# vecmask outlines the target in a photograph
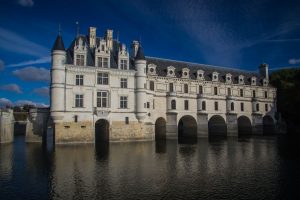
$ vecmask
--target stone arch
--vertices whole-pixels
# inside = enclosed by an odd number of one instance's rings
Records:
[[[178,137],[181,138],[196,138],[197,136],[197,122],[194,117],[193,117],[189,115],[186,115],[180,118],[178,125]]]
[[[268,115],[265,115],[263,118],[263,134],[269,134],[267,135],[274,134],[275,134],[275,125],[274,121],[272,117]]]
[[[100,142],[109,142],[109,122],[107,120],[103,119],[100,119],[96,121],[95,126],[95,142],[96,144]]]
[[[238,121],[238,134],[241,135],[248,135],[252,134],[252,127],[251,122],[249,118],[245,116],[240,116],[237,121]]]
[[[222,136],[226,136],[227,134],[227,125],[223,117],[219,115],[213,115],[209,120],[208,124],[208,128],[209,136],[215,136],[213,135]]]
[[[156,142],[158,140],[165,140],[166,138],[166,120],[164,118],[160,117],[155,121],[155,138]]]

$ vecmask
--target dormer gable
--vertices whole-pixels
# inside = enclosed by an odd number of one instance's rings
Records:
[[[212,75],[212,81],[219,81],[219,73],[217,72],[213,72]]]
[[[182,71],[181,78],[189,78],[190,77],[189,74],[190,70],[187,68],[183,68]]]
[[[128,70],[129,68],[129,54],[126,48],[126,45],[125,44],[121,44],[119,48],[118,55],[118,68],[122,70]]]
[[[156,65],[151,63],[151,64],[148,65],[148,75],[157,75],[156,70],[157,65],[156,67]]]
[[[264,78],[263,81],[263,86],[268,86],[269,82],[267,78]]]
[[[230,84],[232,83],[232,74],[228,73],[225,75],[225,83]]]
[[[175,67],[171,66],[168,66],[167,69],[167,76],[171,77],[175,77]]]
[[[239,75],[238,80],[239,85],[240,84],[244,84],[244,75]]]
[[[74,47],[74,65],[79,66],[86,66],[87,64],[87,51],[88,47],[87,46],[86,41],[83,40],[82,36],[80,36],[76,39]]]
[[[200,80],[204,80],[204,71],[202,70],[197,70],[197,79]]]
[[[253,85],[253,86],[257,84],[257,82],[256,84],[257,78],[254,76],[252,76],[251,79],[251,85]]]

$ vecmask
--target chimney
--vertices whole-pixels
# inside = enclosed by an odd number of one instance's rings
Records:
[[[263,63],[259,66],[259,71],[262,76],[267,80],[269,80],[269,76],[268,65],[269,64]]]
[[[90,48],[94,48],[96,45],[96,28],[94,27],[90,27],[89,30],[89,44]]]
[[[133,42],[132,40],[131,48],[130,57],[135,58],[139,47],[139,42],[135,40]]]
[[[108,50],[112,50],[113,48],[113,30],[107,29],[105,34],[105,38]]]

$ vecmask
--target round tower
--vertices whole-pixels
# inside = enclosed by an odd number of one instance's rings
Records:
[[[137,52],[135,59],[135,67],[136,71],[137,71],[135,76],[136,86],[136,91],[135,89],[136,95],[136,117],[140,123],[141,122],[146,118],[146,113],[147,115],[146,109],[144,105],[146,102],[146,62],[142,47],[140,45]]]
[[[52,49],[52,60],[51,75],[50,96],[50,110],[52,119],[56,122],[63,119],[64,112],[65,108],[65,93],[64,89],[65,81],[65,71],[66,53],[63,41],[61,35],[59,34],[56,39]]]

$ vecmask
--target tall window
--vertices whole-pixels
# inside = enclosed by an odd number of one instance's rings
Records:
[[[75,95],[75,107],[83,107],[83,95]]]
[[[169,83],[169,92],[173,92],[174,90],[174,88],[173,83]]]
[[[244,103],[241,103],[241,111],[244,111]]]
[[[256,91],[254,90],[253,89],[252,94],[253,98],[257,97],[256,96]]]
[[[243,93],[243,89],[240,89],[240,96],[243,97],[244,96]]]
[[[77,54],[76,57],[76,65],[80,66],[84,66],[84,55]]]
[[[188,93],[188,84],[184,84],[184,93]]]
[[[266,90],[264,93],[265,98],[268,98],[268,92]]]
[[[101,57],[97,57],[97,66],[100,67],[104,68],[108,68],[108,58],[103,57],[105,58]]]
[[[218,88],[216,87],[214,87],[214,95],[217,95],[218,93]]]
[[[149,85],[150,83],[150,90],[153,91],[154,91],[154,81],[150,81]]]
[[[259,104],[257,102],[256,107],[256,111],[259,111]]]
[[[267,113],[268,109],[268,104],[265,104],[265,110]]]
[[[121,88],[127,88],[127,79],[125,78],[121,78],[120,82]]]
[[[231,102],[231,111],[234,111],[234,102]]]
[[[108,85],[108,73],[99,72],[97,75],[97,84],[104,85]]]
[[[203,86],[200,85],[199,88],[199,94],[203,94]]]
[[[230,96],[231,96],[231,88],[227,88],[227,95]]]
[[[97,92],[97,107],[104,107],[102,108],[108,107],[108,93],[105,91],[101,91]]]
[[[127,66],[127,60],[125,59],[121,59],[120,62],[120,69],[123,70],[127,70],[128,69]]]
[[[76,75],[76,85],[83,85],[83,75]]]
[[[206,110],[206,102],[204,101],[202,101],[202,110]]]
[[[176,109],[176,100],[173,99],[171,102],[171,109]]]
[[[215,107],[215,111],[219,110],[218,109],[218,102],[216,102],[214,103]]]
[[[189,108],[189,101],[188,100],[184,100],[184,106],[185,110],[188,110]]]
[[[120,96],[120,108],[124,109],[127,108],[128,104],[127,106],[128,102],[128,97],[126,96]]]

